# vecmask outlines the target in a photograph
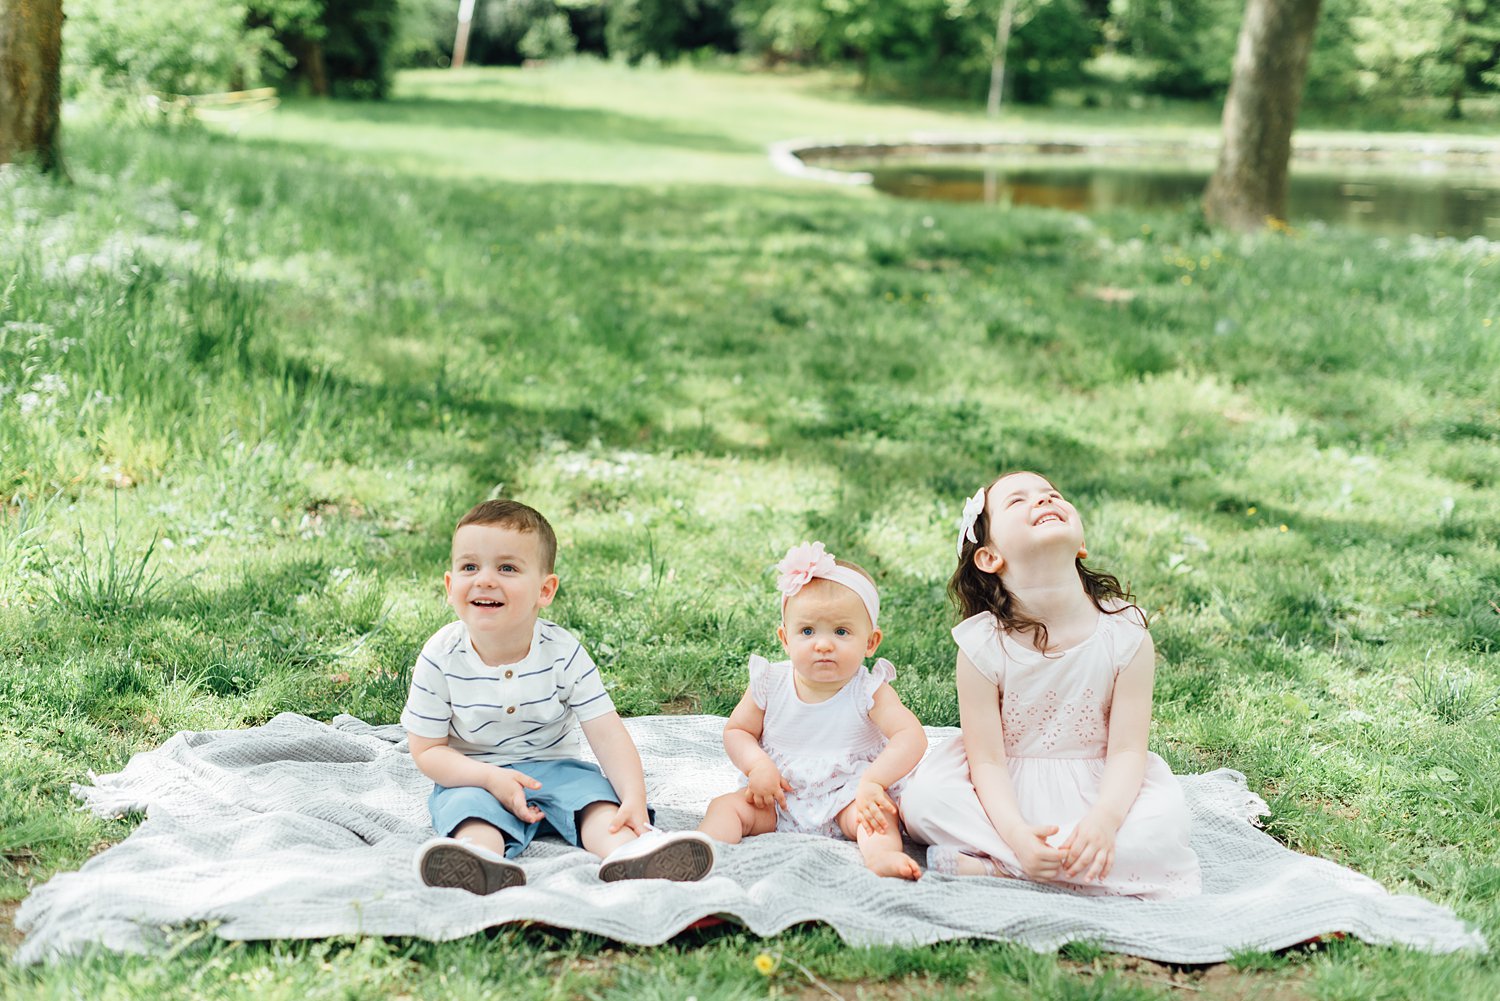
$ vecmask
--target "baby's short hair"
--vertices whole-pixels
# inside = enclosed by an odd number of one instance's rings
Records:
[[[470,509],[457,523],[455,530],[471,524],[498,526],[525,533],[534,533],[538,536],[543,573],[550,574],[554,572],[557,549],[557,539],[553,529],[545,517],[535,509],[521,502],[508,499],[496,499],[483,502]]]

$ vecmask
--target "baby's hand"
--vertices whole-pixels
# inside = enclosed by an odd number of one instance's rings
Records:
[[[888,797],[885,787],[870,779],[860,779],[854,803],[856,821],[874,832],[885,832],[889,825],[887,814],[894,816],[896,812],[895,804]]]
[[[542,788],[540,782],[520,772],[507,768],[495,767],[485,787],[500,803],[504,808],[523,821],[530,823],[543,819],[543,812],[526,801],[526,791]]]
[[[1054,825],[1041,826],[1025,826],[1006,836],[1005,840],[1016,854],[1022,869],[1028,878],[1042,882],[1054,882],[1062,872],[1063,852],[1049,845],[1046,840],[1060,829]]]
[[[1063,857],[1063,870],[1069,878],[1075,878],[1084,883],[1107,877],[1113,863],[1113,850],[1117,828],[1106,820],[1090,812],[1077,826],[1060,847]]]
[[[784,779],[772,761],[768,758],[751,769],[747,776],[748,782],[745,792],[746,797],[750,804],[758,809],[773,808],[779,804],[783,809],[786,805],[785,793],[791,789],[790,783]]]

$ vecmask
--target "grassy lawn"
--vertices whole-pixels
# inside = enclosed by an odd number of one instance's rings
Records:
[[[1073,495],[1089,525],[1091,561],[1122,574],[1152,613],[1160,661],[1153,745],[1180,772],[1235,767],[1268,799],[1276,838],[1452,908],[1494,940],[1500,919],[1500,244],[1374,239],[1336,230],[1242,238],[1206,232],[1191,211],[1091,216],[887,200],[775,176],[762,149],[772,139],[983,128],[976,115],[858,100],[825,78],[579,66],[407,76],[387,105],[292,103],[230,135],[67,123],[72,187],[0,174],[0,507],[0,915],[10,915],[29,888],[126,836],[134,824],[79,814],[67,789],[184,729],[252,726],[282,711],[395,721],[417,647],[444,620],[440,575],[454,518],[497,486],[548,512],[561,536],[559,618],[582,637],[609,675],[622,713],[727,712],[742,689],[746,655],[773,651],[770,567],[789,543],[815,537],[877,572],[899,693],[927,724],[957,723],[945,583],[962,499],[999,469],[1043,470]],[[651,950],[526,929],[450,943],[373,940],[228,944],[189,928],[168,960],[101,955],[38,969],[0,964],[4,997],[513,997],[684,998],[824,997],[797,963],[847,997],[1496,998],[1500,975],[1494,957],[1436,957],[1347,941],[1184,971],[1074,947],[1059,957],[986,942],[853,951],[817,927],[767,941],[719,930]],[[1183,108],[1140,129],[1213,129],[1213,113]],[[762,949],[787,958],[768,980],[751,963]],[[1057,118],[1071,131],[1110,117],[1078,111]],[[1049,120],[1033,112],[1009,123],[1041,134]]]

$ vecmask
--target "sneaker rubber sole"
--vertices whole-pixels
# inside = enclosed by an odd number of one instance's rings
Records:
[[[524,885],[526,881],[525,871],[515,863],[487,859],[457,844],[439,844],[431,847],[424,852],[418,866],[419,875],[427,886],[457,888],[479,895],[486,895],[515,886]]]
[[[606,862],[599,867],[599,879],[608,882],[631,879],[662,879],[680,882],[696,881],[705,877],[713,868],[714,854],[712,846],[705,841],[684,838],[667,842],[657,849],[635,857]]]

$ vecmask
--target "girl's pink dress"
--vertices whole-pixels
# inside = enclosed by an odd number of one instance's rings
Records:
[[[1146,635],[1140,612],[1131,608],[1117,614],[1101,614],[1094,635],[1069,650],[1045,656],[1004,635],[989,612],[970,617],[952,630],[959,647],[998,690],[1007,763],[1022,816],[1030,826],[1056,824],[1060,831],[1048,841],[1059,846],[1095,803],[1104,771],[1110,708],[1116,674],[1129,663]],[[1116,836],[1114,865],[1105,880],[1088,883],[1065,881],[1059,884],[1081,893],[1162,899],[1194,895],[1202,891],[1198,859],[1189,846],[1190,817],[1180,787],[1165,760],[1150,752],[1140,793]],[[1017,857],[990,822],[971,783],[962,736],[955,736],[932,751],[907,780],[900,806],[910,836],[927,844],[952,846],[993,859],[1009,874],[1024,878]]]

